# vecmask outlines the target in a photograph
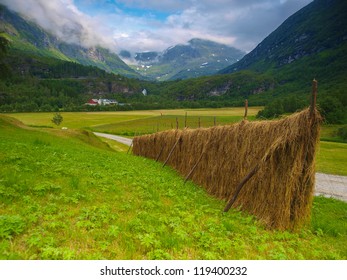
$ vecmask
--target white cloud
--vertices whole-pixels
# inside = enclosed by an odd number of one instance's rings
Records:
[[[289,16],[312,0],[168,0],[164,1],[150,0],[120,0],[116,1],[102,0],[49,0],[0,0],[10,8],[27,16],[55,34],[64,40],[69,42],[80,43],[86,46],[102,45],[116,51],[126,49],[133,52],[153,50],[160,51],[172,45],[186,42],[192,38],[199,38],[212,40],[234,46],[246,51],[251,51],[266,36],[276,28]],[[141,9],[146,9],[142,15],[128,14],[122,11],[123,7]],[[88,13],[87,7],[95,7],[102,4],[107,9],[98,9],[92,13]],[[166,17],[164,20],[157,16],[163,12]]]

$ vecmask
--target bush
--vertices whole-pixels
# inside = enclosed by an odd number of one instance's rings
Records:
[[[340,137],[344,140],[347,141],[347,125],[345,126],[344,126],[338,129],[338,133],[337,133],[339,137]]]
[[[297,111],[300,110],[305,107],[305,103],[300,99],[299,98],[294,96],[284,98],[276,100],[267,105],[263,110],[259,111],[256,117],[259,118],[275,118],[285,113],[292,113]]]
[[[327,123],[332,124],[342,124],[344,121],[344,108],[340,101],[336,98],[332,96],[325,96],[319,100],[319,110],[321,114],[324,118]]]
[[[0,239],[3,238],[9,238],[13,235],[21,233],[24,229],[24,223],[21,217],[19,216],[2,215],[1,217],[0,215]]]

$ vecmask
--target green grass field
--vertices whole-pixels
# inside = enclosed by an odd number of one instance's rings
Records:
[[[347,259],[346,203],[326,198],[314,198],[312,224],[296,232],[267,230],[251,216],[236,210],[223,213],[224,202],[207,195],[203,189],[191,183],[184,185],[183,180],[175,171],[151,160],[115,151],[88,132],[18,127],[19,123],[0,117],[0,259],[7,259]]]
[[[196,120],[199,116],[207,118],[212,122],[215,115],[217,123],[224,123],[228,121],[228,119],[235,121],[235,117],[238,121],[244,114],[244,108],[224,108],[222,109],[218,108],[216,109],[191,109],[163,110],[128,111],[110,112],[65,112],[61,113],[64,119],[62,126],[73,128],[84,128],[118,123],[147,118],[159,118],[163,115],[164,117],[173,116],[183,117],[187,112],[187,116],[193,119],[194,116]],[[12,114],[6,114],[21,121],[27,125],[36,126],[54,126],[51,120],[54,113],[16,113]],[[262,107],[250,107],[248,110],[248,116],[254,117]]]

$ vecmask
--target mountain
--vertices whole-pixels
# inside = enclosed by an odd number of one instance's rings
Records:
[[[195,38],[191,40],[186,44],[180,44],[169,48],[162,52],[150,52],[136,53],[133,59],[133,63],[132,68],[142,75],[151,79],[160,81],[184,79],[202,76],[211,75],[224,68],[232,63],[236,62],[246,54],[238,49],[214,42]],[[129,60],[129,52],[123,52],[121,54],[124,58]]]
[[[139,78],[142,77],[124,63],[117,55],[102,47],[95,47],[87,48],[80,45],[66,43],[60,40],[55,36],[44,30],[36,24],[26,19],[22,16],[9,10],[5,7],[0,5],[0,32],[5,32],[11,43],[11,49],[24,56],[30,56],[34,55],[40,57],[49,57],[67,61],[76,62],[86,65],[96,66],[109,72],[126,76]]]
[[[236,72],[245,69],[263,73],[268,73],[276,77],[280,84],[286,84],[296,82],[300,83],[309,81],[315,78],[322,84],[328,85],[345,83],[347,64],[347,1],[343,0],[315,0],[291,16],[286,20],[274,31],[267,37],[253,50],[236,63],[220,71],[221,74]]]

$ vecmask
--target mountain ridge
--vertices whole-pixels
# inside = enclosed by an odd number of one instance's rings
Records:
[[[142,77],[123,62],[116,54],[111,52],[107,49],[100,47],[85,47],[75,44],[66,43],[42,28],[35,23],[26,19],[18,13],[11,11],[6,7],[0,4],[0,31],[6,33],[11,43],[11,47],[25,53],[31,53],[40,56],[46,56],[67,61],[77,62],[83,65],[92,66],[96,66],[104,70],[117,74],[121,74],[128,77],[140,78]]]
[[[262,71],[274,64],[278,68],[307,56],[317,54],[325,50],[334,48],[347,41],[347,21],[343,11],[347,12],[347,2],[342,0],[315,0],[288,18],[275,30],[269,35],[255,48],[236,63],[218,72],[222,74],[235,72],[244,69],[251,69],[257,71]],[[323,21],[330,24],[322,24]]]

